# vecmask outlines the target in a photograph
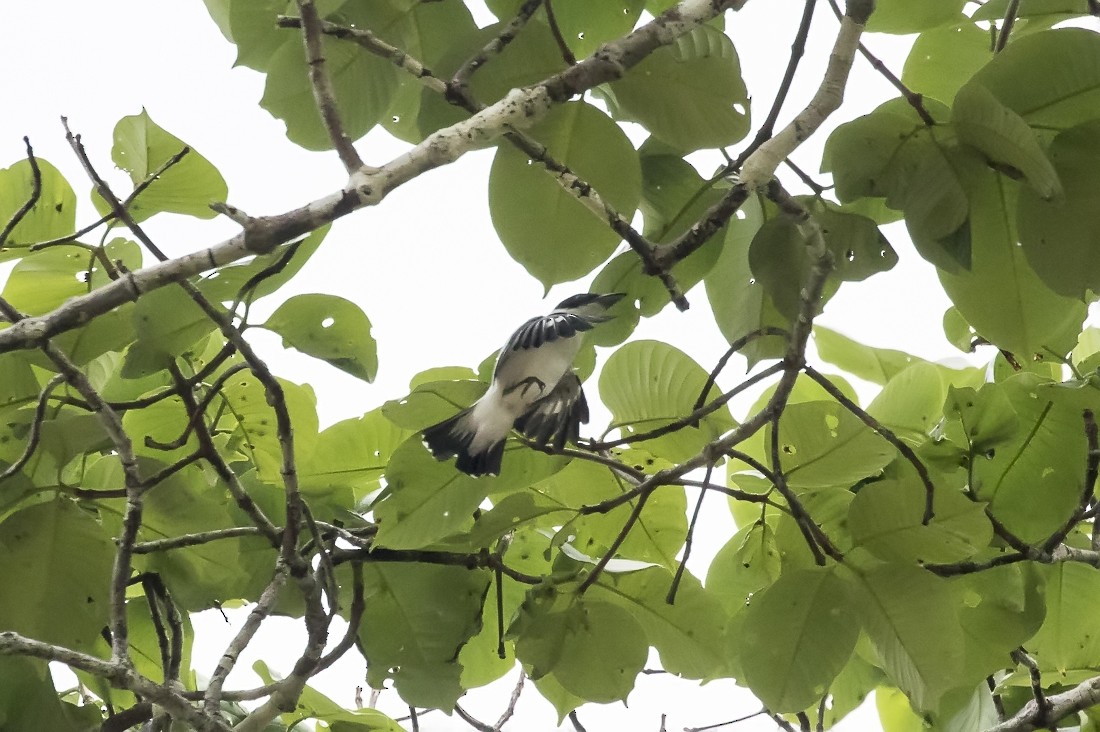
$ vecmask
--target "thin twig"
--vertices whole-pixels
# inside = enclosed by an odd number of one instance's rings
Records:
[[[40,393],[22,454],[0,474],[0,482],[10,478],[22,470],[32,457],[40,441],[42,425],[45,419],[45,414],[48,401],[51,394],[56,387],[65,380],[63,374],[56,374],[47,383]]]
[[[666,603],[670,605],[674,604],[676,595],[691,553],[695,528],[700,515],[702,505],[707,491],[705,487],[700,492],[689,523],[684,546],[683,555],[678,565],[666,596]],[[709,484],[714,465],[708,462],[703,482]]]
[[[42,190],[42,179],[41,172],[28,136],[23,138],[26,147],[27,159],[32,175],[32,189],[27,199],[6,223],[0,233],[0,248],[4,247],[8,237],[14,229],[31,211],[40,199]]]
[[[1006,46],[1016,21],[1020,3],[1020,0],[1009,0],[1002,23],[994,47],[994,53],[1000,53]]]

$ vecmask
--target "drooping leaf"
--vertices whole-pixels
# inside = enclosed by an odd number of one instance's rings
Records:
[[[956,611],[957,603],[955,589],[947,582],[911,565],[899,564],[881,564],[853,574],[854,582],[863,596],[856,601],[864,627],[891,681],[904,691],[915,708],[922,710],[935,710],[945,692],[961,683],[965,659],[962,630]]]
[[[539,164],[529,161],[525,155],[508,146],[498,148],[489,177],[489,206],[494,226],[510,255],[546,286],[580,277],[608,258],[620,238]],[[623,216],[630,219],[637,205],[642,187],[637,154],[620,128],[595,107],[583,102],[573,102],[558,106],[528,132],[547,147],[548,153],[589,183]]]
[[[360,500],[381,487],[381,477],[391,456],[400,444],[409,436],[408,431],[398,427],[384,417],[380,409],[374,409],[361,417],[341,421],[321,431],[314,447],[298,464],[298,473],[302,490],[305,494],[349,489],[356,500]]]
[[[777,712],[801,711],[820,700],[846,663],[855,647],[860,628],[851,621],[856,609],[847,583],[826,568],[817,568],[783,573],[776,582],[752,598],[746,610],[742,631],[740,661],[747,685],[769,710]]]
[[[307,354],[321,359],[368,382],[372,381],[377,372],[377,344],[371,334],[371,323],[358,305],[338,296],[316,293],[293,296],[281,305],[268,319],[263,327],[282,336],[284,347],[293,347]]]
[[[1045,577],[1046,618],[1035,636],[1028,644],[1045,676],[1049,673],[1051,679],[1064,678],[1069,671],[1094,668],[1100,648],[1100,621],[1091,609],[1100,597],[1100,576],[1092,568],[1073,562],[1064,562],[1040,570]]]
[[[366,609],[359,630],[360,646],[367,658],[369,680],[379,687],[384,680],[392,679],[394,686],[407,704],[450,710],[462,691],[458,683],[460,669],[455,661],[459,648],[480,629],[482,606],[489,584],[489,573],[457,567],[412,563],[367,563],[364,567]]]
[[[1042,148],[1035,134],[1024,119],[1004,105],[984,86],[978,83],[971,83],[963,86],[955,96],[952,112],[952,125],[958,134],[960,141],[977,149],[988,161],[1014,177],[1023,178],[1031,189],[1043,200],[1059,199],[1062,194],[1062,185],[1052,163]]]
[[[584,595],[564,594],[549,588],[534,588],[507,632],[515,641],[517,659],[529,668],[529,675],[536,680],[550,674],[569,693],[590,701],[609,702],[625,699],[645,661],[648,647],[645,632],[628,611],[615,604]]]
[[[1048,200],[1029,188],[1020,191],[1018,214],[1019,236],[1028,263],[1048,287],[1058,294],[1087,300],[1089,290],[1100,291],[1100,266],[1094,254],[1100,244],[1100,224],[1094,214],[1100,204],[1100,180],[1098,172],[1100,164],[1100,123],[1093,121],[1064,131],[1053,140],[1049,153],[1065,191],[1064,199]]]
[[[741,610],[754,594],[773,583],[780,575],[780,559],[774,531],[766,522],[759,521],[739,530],[730,541],[718,551],[710,565],[706,579],[706,587],[721,599],[729,611]]]

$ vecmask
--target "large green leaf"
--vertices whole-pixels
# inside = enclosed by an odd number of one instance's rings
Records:
[[[959,616],[966,639],[966,665],[970,679],[976,683],[1008,665],[1012,651],[1026,643],[1031,647],[1029,640],[1042,625],[1046,610],[1042,588],[1044,572],[1035,566],[1016,564],[992,568],[959,577],[951,581],[961,588],[963,603],[959,610]]]
[[[0,523],[0,572],[9,590],[0,594],[0,627],[43,641],[90,653],[108,619],[108,594],[114,547],[108,535],[92,516],[67,499],[59,498],[19,510]]]
[[[863,486],[851,504],[848,524],[854,541],[882,559],[889,561],[924,563],[950,563],[968,559],[988,545],[992,537],[992,527],[984,512],[983,504],[972,501],[947,486],[941,486],[935,491],[933,506],[934,518],[927,526],[922,523],[926,501],[925,487],[916,480],[884,480]]]
[[[1031,268],[1018,242],[1016,230],[1016,201],[1020,185],[994,172],[981,162],[966,160],[960,167],[969,203],[969,216],[966,224],[971,248],[971,265],[969,271],[940,271],[940,279],[946,292],[961,314],[978,333],[998,347],[1016,354],[1022,361],[1047,349],[1056,354],[1066,354],[1073,346],[1085,315],[1084,303],[1058,295],[1043,283]]]
[[[1046,200],[1028,187],[1020,192],[1018,215],[1019,237],[1029,264],[1048,287],[1061,295],[1087,300],[1089,290],[1100,291],[1100,257],[1094,256],[1100,246],[1100,222],[1095,215],[1100,206],[1100,122],[1092,121],[1064,131],[1055,138],[1050,148],[1050,155],[1065,190],[1065,198],[1057,200]]]
[[[907,0],[878,0],[866,27],[866,31],[899,34],[919,32],[942,25],[959,17],[966,0],[922,0],[922,2],[911,2]]]
[[[790,320],[781,315],[763,284],[753,276],[749,264],[750,245],[757,232],[775,213],[763,197],[753,194],[738,212],[744,216],[734,217],[728,226],[719,258],[704,279],[708,299],[718,325],[725,339],[731,343],[757,330],[770,327],[790,329]],[[780,357],[786,350],[785,340],[778,336],[754,338],[741,352],[746,358],[750,367],[762,360]]]
[[[551,587],[535,587],[507,632],[515,640],[516,658],[529,669],[529,675],[536,680],[550,673],[565,690],[583,699],[604,703],[625,699],[645,663],[648,647],[644,630],[629,612],[618,605],[586,595],[577,595],[565,588],[560,592]]]
[[[961,87],[993,56],[990,33],[971,22],[929,29],[918,36],[909,52],[903,68],[902,81],[912,90],[945,103],[949,103]]]
[[[952,111],[952,124],[958,135],[960,141],[976,149],[990,162],[1009,172],[1014,177],[1022,177],[1039,197],[1045,200],[1061,198],[1062,186],[1054,167],[1041,146],[1039,140],[1023,118],[1001,103],[986,87],[979,83],[971,83],[963,86],[955,96]]]
[[[368,679],[373,687],[380,688],[383,681],[392,679],[395,687],[407,704],[450,710],[463,690],[458,683],[460,669],[455,659],[461,646],[481,628],[482,605],[490,583],[490,573],[457,567],[411,563],[367,563],[364,568],[366,609],[359,628],[359,644],[368,662]]]
[[[380,409],[375,409],[358,418],[348,419],[332,425],[321,432],[313,449],[303,457],[298,466],[300,485],[305,493],[313,493],[349,489],[357,502],[381,487],[381,477],[392,454],[409,435],[408,431],[397,426],[384,417]]]
[[[293,296],[281,305],[262,326],[282,336],[284,347],[291,347],[322,360],[368,382],[372,381],[377,372],[377,343],[371,335],[371,323],[357,304],[338,296],[318,293],[311,293]]]
[[[940,420],[945,392],[945,369],[923,361],[917,361],[892,377],[867,408],[870,414],[902,440],[914,446],[918,446],[926,441]]]
[[[880,437],[857,417],[836,402],[806,402],[787,406],[780,421],[779,438],[779,452],[782,470],[791,486],[797,488],[813,488],[850,485],[862,479],[876,474],[896,457],[896,449]],[[771,431],[765,442],[765,455],[758,456],[771,463]]]
[[[828,569],[816,568],[785,573],[773,584],[752,598],[746,611],[742,630],[740,662],[744,671],[746,684],[771,712],[800,712],[819,701],[852,655],[860,629],[853,621],[856,609],[848,584]]]
[[[167,286],[145,293],[134,306],[132,316],[133,325],[137,335],[137,341],[128,349],[122,375],[130,378],[144,376],[161,370],[178,356],[188,352],[201,339],[216,329],[216,325],[181,287]]]
[[[39,315],[49,312],[71,297],[87,293],[91,289],[87,283],[92,262],[90,254],[82,249],[67,247],[56,247],[29,254],[18,261],[8,277],[3,289],[3,297],[19,310],[30,315]]]
[[[642,433],[668,424],[691,414],[707,380],[708,374],[684,353],[673,347],[659,341],[634,341],[618,349],[605,364],[598,381],[601,398],[612,413],[614,425],[626,435]],[[727,407],[723,407],[700,421],[699,427],[687,426],[670,434],[636,444],[656,455],[673,460],[682,460],[699,452],[703,446],[735,426]],[[707,395],[712,399],[718,395],[715,388]]]
[[[710,565],[706,579],[706,588],[722,600],[728,611],[740,610],[755,593],[773,583],[779,577],[781,566],[774,530],[765,522],[759,521],[740,529],[729,542],[718,551]]]
[[[676,149],[685,151],[728,146],[743,138],[749,130],[749,97],[741,76],[739,59],[731,40],[718,29],[701,25],[669,45],[657,49],[634,67],[621,79],[611,84],[612,107],[624,118],[639,122],[656,136]],[[688,115],[683,112],[689,109],[693,112]]]
[[[890,680],[905,692],[913,706],[919,710],[935,710],[943,694],[960,683],[965,659],[962,629],[957,614],[958,601],[955,589],[947,582],[911,565],[901,564],[882,564],[852,574],[862,595],[857,602],[864,628]]]
[[[1037,634],[1028,644],[1028,649],[1033,652],[1046,679],[1054,680],[1065,677],[1067,671],[1096,668],[1100,650],[1100,616],[1094,611],[1100,599],[1100,576],[1095,569],[1079,563],[1064,562],[1040,570],[1045,577],[1046,617]]]
[[[1081,28],[1066,28],[1027,35],[1010,44],[974,76],[974,81],[988,88],[1000,102],[1019,115],[1033,128],[1066,129],[1095,118],[1100,99],[1100,34]]]
[[[218,215],[209,207],[212,202],[224,202],[228,196],[227,186],[218,169],[192,148],[182,159],[156,178],[127,209],[132,217],[140,222],[159,212],[177,213],[208,219]],[[135,186],[144,181],[161,166],[188,145],[156,124],[144,109],[140,114],[124,117],[115,125],[112,158],[118,167],[127,172]],[[101,215],[111,210],[105,200],[93,191],[93,202]]]
[[[6,240],[0,243],[0,262],[20,257],[27,253],[29,244],[72,234],[75,229],[76,199],[71,186],[58,170],[46,160],[37,159],[41,177],[41,193],[35,205],[11,232]],[[30,162],[22,160],[0,171],[0,218],[1,226],[6,225],[20,208],[29,200],[33,186],[33,177]]]
[[[489,177],[489,208],[496,231],[511,256],[546,286],[582,277],[609,256],[620,239],[601,217],[597,217],[540,165],[511,147],[503,146],[498,149]],[[594,107],[584,102],[570,102],[557,107],[529,131],[548,149],[551,155],[589,183],[624,217],[631,218],[639,200],[641,179],[637,154],[620,127]]]
[[[1005,380],[1001,385],[1019,420],[1019,426],[1009,441],[999,444],[982,459],[973,460],[972,485],[979,498],[989,501],[991,510],[1009,529],[1026,541],[1039,541],[1061,526],[1070,515],[1080,498],[1086,446],[1082,409],[1100,407],[1095,389],[1088,385],[1061,386],[1049,383],[1034,375],[1023,373]]]
[[[58,698],[48,665],[45,661],[12,655],[2,655],[0,659],[0,728],[11,730],[49,730],[53,732],[85,732],[92,729],[98,729],[102,720],[101,714],[96,705],[89,704],[79,707]]]
[[[726,619],[720,603],[689,573],[684,574],[678,587],[673,605],[666,601],[673,576],[665,569],[650,568],[640,571],[611,576],[609,581],[598,583],[589,592],[627,610],[642,627],[650,644],[658,650],[664,670],[686,678],[701,679],[715,676],[726,665],[722,655],[722,634]]]

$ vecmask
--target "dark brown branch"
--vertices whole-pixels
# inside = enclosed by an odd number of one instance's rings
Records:
[[[47,404],[51,394],[56,387],[65,380],[61,374],[55,374],[40,393],[23,452],[19,457],[0,474],[0,483],[8,479],[22,470],[32,457],[40,441],[42,425],[44,421]]]
[[[571,66],[576,64],[577,60],[572,52],[563,36],[553,11],[552,0],[544,0],[544,4],[548,22],[550,29],[564,61]]]
[[[674,604],[678,588],[686,569],[686,565],[691,553],[694,533],[701,509],[707,491],[704,487],[700,492],[688,526],[682,557],[678,565],[666,596],[666,603],[670,605]],[[708,463],[703,481],[705,485],[709,484],[714,467],[712,463]]]
[[[1082,414],[1087,447],[1086,464],[1082,492],[1078,505],[1071,515],[1061,527],[1051,535],[1043,545],[1041,551],[1045,553],[1051,553],[1070,533],[1084,518],[1094,498],[1094,493],[1100,462],[1100,444],[1098,444],[1098,428],[1092,409],[1085,409]]]
[[[309,73],[309,79],[316,107],[335,150],[349,175],[362,168],[364,164],[350,139],[345,132],[339,112],[334,90],[327,71],[319,16],[313,0],[297,0],[302,22],[302,33]]]
[[[1003,19],[1002,24],[997,36],[993,51],[997,53],[1001,52],[1006,46],[1016,21],[1020,3],[1020,0],[1009,0]]]

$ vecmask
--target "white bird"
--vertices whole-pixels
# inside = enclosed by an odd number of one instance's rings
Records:
[[[477,402],[454,416],[423,431],[423,442],[439,461],[457,455],[456,468],[470,475],[499,474],[506,438],[513,428],[540,445],[551,444],[560,451],[567,441],[577,441],[580,423],[588,423],[588,408],[579,379],[571,367],[581,345],[583,332],[611,318],[605,312],[624,297],[623,293],[601,295],[586,293],[566,298],[550,314],[529,319],[511,336],[500,352],[489,389]]]

